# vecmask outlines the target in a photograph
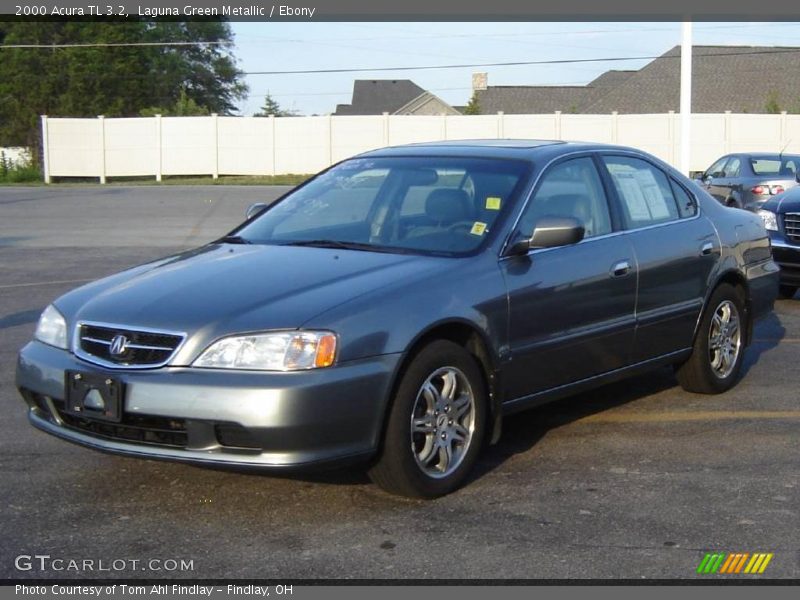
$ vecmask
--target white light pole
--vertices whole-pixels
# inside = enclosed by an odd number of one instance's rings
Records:
[[[692,21],[684,21],[682,28],[681,63],[680,96],[681,142],[679,169],[687,176],[690,170],[691,136],[691,117],[692,71]]]

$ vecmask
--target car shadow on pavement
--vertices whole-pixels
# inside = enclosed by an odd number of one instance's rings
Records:
[[[502,435],[498,443],[485,449],[472,472],[469,480],[475,480],[496,469],[515,455],[529,451],[551,430],[574,422],[589,416],[606,411],[663,391],[677,386],[672,367],[666,367],[648,373],[571,396],[504,418]]]
[[[777,347],[786,335],[786,330],[782,324],[777,313],[773,311],[766,317],[760,320],[756,325],[753,332],[753,338],[745,354],[741,374],[742,378],[746,377],[751,368],[757,364],[764,353]]]

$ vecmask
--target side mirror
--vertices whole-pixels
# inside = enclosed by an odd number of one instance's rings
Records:
[[[251,219],[259,213],[265,208],[267,207],[267,203],[258,202],[260,203],[255,203],[249,206],[246,212],[246,219],[249,220]]]
[[[585,228],[578,219],[571,217],[545,217],[536,222],[532,236],[528,239],[521,240],[513,245],[509,250],[509,254],[514,255],[526,254],[531,249],[557,247],[578,243],[585,237]]]

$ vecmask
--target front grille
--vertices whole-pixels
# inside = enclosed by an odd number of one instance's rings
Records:
[[[786,213],[784,216],[784,229],[786,237],[792,241],[800,243],[800,213]]]
[[[75,352],[80,358],[106,366],[122,368],[144,368],[161,366],[167,363],[186,337],[182,334],[158,331],[151,331],[88,323],[79,323],[77,330],[78,345]]]
[[[185,419],[171,418],[147,415],[137,415],[125,414],[120,424],[77,417],[64,412],[64,405],[63,401],[54,400],[54,405],[58,411],[58,415],[67,427],[101,438],[118,441],[183,448],[187,447],[188,440]]]

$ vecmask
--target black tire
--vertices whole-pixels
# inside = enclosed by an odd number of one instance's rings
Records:
[[[373,482],[390,493],[415,498],[432,498],[448,494],[460,486],[471,469],[479,453],[485,435],[487,418],[487,392],[481,369],[476,360],[461,346],[447,340],[437,340],[424,347],[412,360],[401,377],[391,406],[380,456],[368,473]],[[412,434],[412,419],[416,422],[418,431]],[[464,410],[464,406],[471,406],[471,410]],[[452,387],[453,394],[445,393]],[[463,434],[464,442],[458,440]],[[421,459],[429,457],[430,462]]]
[[[690,358],[684,363],[676,368],[676,375],[681,386],[687,391],[706,394],[718,394],[726,391],[735,385],[740,374],[745,348],[745,337],[748,326],[744,295],[741,289],[724,283],[718,286],[711,296],[703,315]],[[738,324],[735,334],[731,329],[730,336],[720,330],[720,323],[724,323],[726,310],[730,316],[734,314]],[[732,359],[727,351],[735,345],[735,355]],[[716,341],[715,345],[710,342],[713,336]],[[722,347],[713,348],[722,342]]]
[[[790,285],[780,285],[778,294],[780,298],[785,299],[792,299],[797,291],[798,287]]]
[[[731,198],[726,201],[726,206],[733,208],[740,208],[740,207],[736,200],[732,198]]]

